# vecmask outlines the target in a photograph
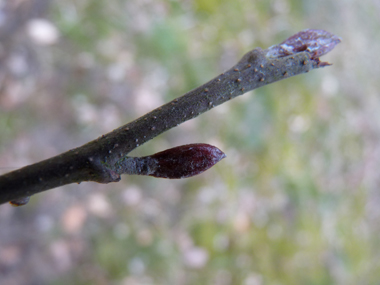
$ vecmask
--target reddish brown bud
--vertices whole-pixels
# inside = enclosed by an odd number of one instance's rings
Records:
[[[221,150],[216,147],[206,144],[189,144],[172,148],[155,154],[149,157],[154,160],[157,165],[156,169],[148,175],[156,177],[175,179],[190,177],[201,173],[210,168],[226,156]]]
[[[30,198],[30,196],[26,196],[28,197],[24,197],[14,200],[13,200],[9,202],[12,206],[16,207],[25,205],[29,202]]]

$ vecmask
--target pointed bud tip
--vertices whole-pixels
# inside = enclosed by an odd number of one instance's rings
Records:
[[[226,156],[221,150],[214,146],[206,144],[190,144],[169,149],[155,154],[149,157],[155,160],[158,166],[154,172],[150,174],[150,176],[173,179],[177,179],[190,177],[201,173],[210,168]]]

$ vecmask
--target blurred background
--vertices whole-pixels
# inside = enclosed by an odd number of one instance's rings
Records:
[[[256,47],[267,48],[306,28],[324,29],[341,37],[343,42],[322,59],[334,65],[261,88],[220,106],[154,139],[134,151],[132,155],[147,155],[178,145],[192,143],[210,143],[223,150],[228,157],[201,175],[181,180],[170,180],[124,175],[121,182],[109,184],[84,183],[62,187],[33,196],[28,206],[14,208],[7,204],[0,206],[0,281],[1,285],[38,284],[184,284],[251,285],[276,284],[380,284],[380,83],[378,77],[380,66],[380,2],[376,0],[301,0],[184,0],[66,0],[2,0],[0,4],[0,174],[44,159],[81,145],[128,122],[202,84],[229,68],[246,52]]]

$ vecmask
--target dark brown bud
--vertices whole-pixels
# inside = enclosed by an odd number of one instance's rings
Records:
[[[150,156],[154,161],[157,166],[153,172],[149,174],[150,176],[173,179],[187,178],[201,173],[210,168],[226,156],[221,150],[216,147],[206,144],[190,144],[186,145],[180,146],[163,151]]]

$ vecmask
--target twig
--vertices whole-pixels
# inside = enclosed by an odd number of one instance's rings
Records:
[[[341,40],[332,34],[321,30],[304,30],[291,37],[282,43],[264,50],[257,48],[247,53],[235,66],[203,85],[168,103],[133,121],[80,147],[71,150],[59,155],[0,176],[0,204],[11,201],[16,205],[21,205],[27,202],[24,198],[49,189],[68,184],[89,181],[101,183],[118,182],[121,174],[134,174],[149,175],[153,173],[146,170],[148,165],[141,163],[138,169],[133,161],[149,161],[127,157],[129,152],[160,134],[217,106],[249,91],[285,78],[308,72],[311,70],[329,65],[318,58],[333,49]],[[221,153],[217,158],[204,156],[206,160],[218,161],[225,156]],[[187,177],[192,175],[175,175],[171,177],[164,173],[161,177],[178,178]],[[203,171],[212,165],[208,167],[192,174],[193,175]],[[178,155],[172,151],[173,156]]]

